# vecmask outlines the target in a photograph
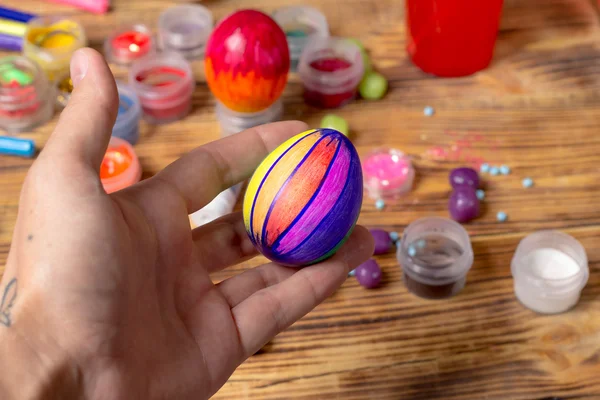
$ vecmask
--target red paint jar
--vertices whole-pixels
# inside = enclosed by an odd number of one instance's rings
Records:
[[[364,72],[361,50],[356,44],[346,39],[331,37],[319,37],[311,40],[302,53],[298,69],[299,74],[304,86],[304,98],[307,104],[321,108],[339,108],[356,98],[357,89]]]
[[[132,146],[126,141],[120,138],[112,136],[101,165],[100,174],[101,182],[105,190],[109,194],[130,186],[140,181],[142,173],[140,162]]]
[[[184,57],[177,53],[168,52],[166,53],[154,54],[138,61],[132,65],[129,74],[129,82],[139,98],[145,119],[150,123],[161,124],[176,121],[186,116],[191,108],[191,99],[195,86],[195,81],[193,77],[191,67]]]
[[[129,27],[125,27],[119,30],[114,34],[108,37],[104,44],[104,50],[106,58],[110,61],[118,64],[127,65],[149,54],[154,51],[155,47],[152,33],[149,28],[142,24],[138,24]]]
[[[425,72],[444,77],[456,77],[470,75],[487,67],[491,63],[499,25],[503,0],[406,0],[407,26],[408,41],[407,50],[414,64]]]

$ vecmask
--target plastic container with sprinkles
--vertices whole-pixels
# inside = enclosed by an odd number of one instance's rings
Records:
[[[131,66],[129,74],[129,83],[138,96],[146,120],[151,123],[158,124],[173,122],[182,118],[188,114],[191,108],[191,98],[195,87],[195,83],[190,65],[184,57],[177,53],[169,52],[150,55],[138,61]]]
[[[52,117],[54,109],[54,88],[49,83],[46,75],[34,61],[22,56],[8,56],[0,59],[0,128],[10,132],[18,132],[28,130],[47,121]]]
[[[304,87],[304,98],[307,104],[321,108],[338,108],[353,100],[356,96],[358,87],[364,72],[363,60],[361,50],[356,43],[346,39],[333,37],[322,38],[317,37],[312,39],[304,49],[300,59],[298,71]]]
[[[283,113],[283,104],[281,98],[264,110],[253,113],[242,113],[231,110],[219,102],[217,100],[216,109],[216,115],[221,127],[221,136],[228,136],[256,126],[265,124],[281,120]]]
[[[118,137],[127,141],[132,145],[136,144],[139,138],[139,124],[141,116],[141,108],[139,100],[133,88],[118,81],[117,85],[119,98],[119,104],[118,113],[112,133],[112,137]]]
[[[142,24],[137,24],[130,26],[122,27],[113,34],[106,38],[104,45],[104,52],[107,59],[110,62],[122,65],[128,65],[139,59],[151,54],[155,51],[154,41],[151,30],[146,26]]]
[[[40,66],[47,74],[50,80],[54,80],[58,77],[68,72],[70,60],[73,53],[78,49],[87,46],[87,41],[84,30],[80,24],[64,17],[54,17],[46,16],[32,19],[28,22],[26,31],[24,37],[23,50],[23,54],[27,57],[37,62]]]
[[[364,184],[368,194],[373,199],[378,199],[393,200],[403,195],[412,188],[415,175],[415,170],[409,157],[401,151],[393,148],[382,148],[375,150],[366,156],[362,161]]]
[[[291,62],[291,71],[297,70],[300,57],[304,48],[313,37],[329,37],[329,27],[325,15],[315,8],[307,6],[290,6],[277,9],[273,14],[273,18],[281,27],[285,33],[289,47]]]
[[[203,57],[207,41],[213,28],[214,22],[212,13],[203,5],[182,5],[169,8],[160,15],[158,23],[158,40],[159,46],[162,51],[173,51],[181,54],[188,59]]]
[[[130,186],[138,182],[141,178],[142,171],[139,160],[132,146],[126,141],[120,138],[112,136],[109,145],[102,162],[100,170],[100,176],[102,185],[107,193],[112,193]]]

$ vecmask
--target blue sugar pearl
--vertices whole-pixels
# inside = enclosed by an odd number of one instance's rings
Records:
[[[421,249],[426,247],[426,241],[422,239],[417,242],[417,247]]]
[[[507,219],[508,218],[506,213],[502,211],[499,211],[497,214],[497,220],[500,222],[505,222]]]
[[[489,172],[490,168],[489,164],[485,163],[480,166],[480,172],[485,173]]]
[[[385,207],[385,203],[384,200],[380,199],[379,199],[375,201],[375,206],[377,210],[381,210]]]
[[[476,195],[479,200],[483,200],[485,198],[485,194],[484,190],[480,189],[479,189],[477,190],[476,191]]]
[[[499,174],[500,172],[499,168],[494,166],[492,167],[491,167],[489,172],[490,172],[491,175],[495,176]]]
[[[408,253],[410,257],[414,257],[417,253],[417,251],[415,247],[411,245],[408,249]]]
[[[426,106],[423,111],[425,116],[430,117],[434,115],[435,114],[435,110],[434,108],[430,106]]]
[[[532,187],[534,183],[532,179],[528,177],[524,179],[523,178],[522,184],[524,188],[530,188]]]
[[[508,175],[512,172],[511,171],[510,167],[506,165],[502,165],[500,168],[500,173],[503,175]]]
[[[389,233],[390,239],[394,242],[398,241],[399,239],[399,233],[394,231],[393,231]]]
[[[351,277],[355,276],[356,273],[354,269],[350,271],[349,270],[348,276]]]

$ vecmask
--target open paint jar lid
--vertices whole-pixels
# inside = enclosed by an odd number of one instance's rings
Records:
[[[130,26],[123,27],[105,40],[104,47],[105,56],[110,61],[118,64],[127,65],[149,54],[154,51],[154,41],[152,33],[148,27],[142,24],[138,24]]]
[[[160,15],[158,23],[158,40],[159,46],[162,51],[174,51],[179,53],[189,59],[198,58],[204,55],[206,44],[213,28],[214,22],[212,13],[203,5],[182,5],[169,8]]]
[[[372,199],[392,199],[400,196],[411,190],[415,175],[415,171],[409,157],[399,150],[391,148],[383,148],[375,150],[366,156],[362,161],[364,185],[369,195]]]
[[[130,186],[138,182],[141,178],[142,171],[139,160],[132,146],[126,141],[120,138],[112,136],[100,168],[100,176],[103,187],[107,193],[112,193]]]
[[[539,313],[552,314],[564,312],[576,305],[579,300],[581,292],[588,280],[589,274],[588,260],[584,247],[572,236],[556,231],[546,230],[534,233],[524,238],[519,244],[512,260],[511,269],[514,281],[515,294],[521,303],[530,309]]]

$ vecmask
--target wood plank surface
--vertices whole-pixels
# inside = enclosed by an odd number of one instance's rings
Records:
[[[404,6],[402,0],[309,0],[284,2],[317,6],[327,15],[333,35],[359,37],[370,51],[374,66],[390,80],[390,91],[382,102],[358,101],[336,112],[350,122],[353,140],[362,156],[381,145],[401,148],[413,157],[419,174],[414,190],[400,202],[377,212],[371,200],[365,202],[359,223],[400,232],[413,220],[428,215],[447,216],[448,173],[451,168],[480,159],[496,164],[509,164],[514,172],[508,177],[485,177],[486,197],[482,217],[467,225],[473,241],[475,262],[464,291],[450,300],[426,301],[409,294],[401,281],[401,271],[393,254],[377,257],[385,273],[382,287],[366,291],[351,278],[327,301],[275,339],[242,365],[214,398],[221,399],[403,399],[411,400],[451,399],[600,399],[600,24],[597,4],[589,0],[506,0],[495,57],[490,68],[468,78],[440,79],[426,75],[410,63],[405,52]],[[532,231],[552,228],[571,234],[585,245],[590,263],[590,279],[579,304],[571,312],[554,316],[539,316],[521,306],[514,296],[509,264],[519,240]],[[166,127],[143,124],[137,151],[147,178],[192,148],[220,137],[212,98],[204,79],[202,61],[193,64],[198,81],[192,115]],[[104,37],[122,22],[144,22],[155,28],[159,12],[181,2],[156,0],[115,0],[113,12],[99,17],[62,6],[34,0],[3,0],[1,4],[44,14],[65,14],[78,19],[86,28],[92,47],[101,48]],[[18,207],[18,193],[31,161],[0,156],[0,264],[5,264]],[[325,112],[304,105],[298,79],[293,75],[284,95],[285,119],[301,119],[315,127]],[[201,3],[211,9],[218,20],[235,9],[251,7],[270,12],[284,3],[277,0],[214,0]],[[43,145],[57,120],[25,135]],[[264,261],[260,258],[215,275],[216,282]],[[535,180],[535,187],[523,190],[520,180],[528,175]],[[424,106],[432,105],[437,113],[431,118],[422,116]],[[495,214],[502,209],[508,214],[508,222],[497,223]],[[114,66],[115,75],[122,79],[127,71]]]

